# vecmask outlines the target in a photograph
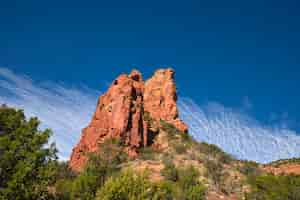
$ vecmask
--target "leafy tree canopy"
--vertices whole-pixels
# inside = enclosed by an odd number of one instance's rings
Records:
[[[54,144],[48,144],[48,140],[51,134],[49,129],[42,131],[38,129],[40,123],[37,118],[26,119],[23,111],[1,106],[0,109],[0,199],[10,200],[11,199],[17,200],[38,199],[48,199],[50,198],[47,186],[49,186],[53,180],[53,176],[56,158],[56,149]]]

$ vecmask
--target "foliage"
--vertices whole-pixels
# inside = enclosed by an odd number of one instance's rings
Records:
[[[166,132],[168,133],[169,140],[170,139],[174,139],[177,135],[183,142],[187,143],[190,143],[195,142],[193,138],[188,134],[181,131],[174,126],[174,125],[163,120],[160,120],[160,124],[162,129]]]
[[[0,109],[0,199],[10,200],[11,199],[19,200],[36,199],[41,199],[50,198],[50,194],[47,187],[53,183],[56,163],[56,150],[54,144],[48,144],[48,140],[51,134],[51,130],[40,131],[38,127],[40,123],[37,118],[31,118],[27,120],[22,110],[17,110],[3,106]]]
[[[239,171],[245,175],[249,178],[257,176],[261,174],[261,170],[259,168],[258,163],[257,163],[253,161],[243,161],[241,166],[239,167]]]
[[[119,141],[114,139],[108,139],[100,146],[101,150],[97,153],[93,153],[89,155],[88,162],[83,172],[82,172],[76,177],[67,177],[62,179],[58,181],[56,185],[57,189],[57,196],[61,199],[70,199],[91,200],[95,198],[96,193],[97,189],[102,187],[105,183],[107,179],[120,170],[120,164],[126,159],[126,155],[123,153],[122,148]],[[62,194],[60,191],[68,191]]]
[[[161,173],[165,178],[167,180],[175,182],[178,181],[179,177],[178,173],[179,173],[177,169],[171,160],[167,159],[165,160],[164,161],[164,168],[161,172]]]
[[[194,167],[190,166],[191,167],[184,168],[179,170],[179,177],[178,182],[179,190],[181,191],[180,194],[179,199],[186,200],[199,200],[204,199],[205,195],[206,189],[203,185],[199,180],[199,173]]]
[[[193,143],[195,143],[194,139],[188,134],[181,131],[177,129],[174,125],[167,122],[163,120],[160,121],[161,127],[167,134],[168,139],[174,149],[176,153],[181,154],[186,153],[188,149],[189,148],[190,148]]]
[[[169,176],[169,171],[165,174],[168,174],[165,181],[155,182],[150,182],[148,178],[145,174],[135,174],[131,171],[128,171],[121,173],[117,176],[110,177],[103,187],[98,190],[96,199],[103,200],[171,200],[175,199],[182,200],[200,200],[204,199],[206,193],[206,189],[199,180],[199,173],[195,168],[191,167],[179,169],[176,169],[174,165],[169,163],[166,168],[174,170],[178,173],[176,176]]]
[[[300,176],[276,176],[269,174],[264,174],[251,179],[250,183],[252,187],[251,192],[251,193],[246,194],[246,199],[249,200],[299,200],[300,198]]]
[[[65,179],[72,179],[76,178],[77,174],[69,168],[68,162],[63,161],[59,161],[56,163],[55,172],[55,178],[56,180]]]
[[[206,189],[199,180],[199,172],[195,168],[191,166],[186,168],[177,169],[173,163],[173,162],[169,160],[165,160],[164,163],[165,167],[162,171],[162,175],[167,179],[165,180],[171,181],[173,184],[173,191],[177,191],[173,195],[177,198],[175,199],[186,200],[199,200],[204,199],[206,191]]]
[[[175,199],[175,197],[174,186],[172,182],[166,181],[162,181],[157,183],[152,183],[152,192],[151,190],[152,196],[152,200],[171,200]]]
[[[292,158],[288,159],[282,159],[275,161],[272,162],[267,165],[270,165],[274,167],[277,167],[284,164],[300,164],[300,158]]]
[[[223,177],[223,167],[220,162],[219,162],[215,160],[206,160],[204,164],[205,164],[206,170],[207,170],[206,175],[208,177],[212,180],[214,185],[216,186],[220,186],[222,175]]]
[[[62,178],[57,180],[54,186],[55,190],[55,199],[62,200],[69,200],[71,198],[72,192],[73,180],[71,179],[66,178]]]
[[[153,186],[152,185],[145,176],[141,175],[137,175],[129,171],[122,173],[119,176],[110,178],[102,188],[97,192],[97,196],[96,199],[103,200],[141,200],[152,199]]]
[[[55,144],[48,144],[48,140],[51,134],[50,130],[39,131],[39,122],[37,118],[26,119],[23,111],[1,106],[0,111],[0,200],[24,200],[41,199],[72,200],[92,200],[97,199],[108,200],[205,200],[206,188],[200,181],[199,171],[192,166],[178,168],[173,164],[173,159],[166,153],[163,160],[164,168],[161,173],[165,180],[158,182],[153,182],[144,174],[136,174],[130,171],[120,172],[122,163],[128,161],[127,156],[123,150],[122,142],[114,139],[108,139],[101,144],[99,153],[88,154],[88,162],[83,171],[77,174],[69,169],[67,162],[57,162]],[[226,169],[233,163],[233,158],[214,145],[203,143],[197,143],[187,134],[183,133],[167,122],[161,121],[161,126],[167,133],[176,154],[190,153],[187,149],[191,147],[195,147],[192,152],[200,152],[192,156],[196,159],[201,158],[206,170],[206,176],[211,180],[219,192],[229,193],[238,187]],[[300,176],[284,175],[276,176],[269,174],[263,174],[257,163],[249,161],[240,161],[237,166],[238,170],[247,177],[248,183],[251,187],[245,195],[245,200],[300,200]],[[140,153],[140,159],[152,160],[157,156],[152,148],[143,148]],[[299,163],[299,158],[283,160],[271,163],[272,167],[285,163]]]
[[[179,136],[186,133],[183,133],[174,126],[174,125],[167,122],[163,120],[160,120],[160,124],[162,129],[163,130],[169,135],[167,135],[169,140],[173,140],[177,138],[175,137],[179,137],[177,136],[181,137]]]
[[[95,195],[95,193],[98,187],[101,187],[101,179],[102,179],[104,175],[102,174],[96,174],[92,172],[88,171],[84,171],[86,172],[81,173],[74,181],[72,185],[71,194],[71,199],[90,200],[94,199]]]
[[[199,200],[204,199],[206,188],[196,180],[197,176],[195,178],[195,170],[188,172],[189,168],[182,177],[182,180],[177,183],[168,181],[163,181],[156,183],[151,183],[145,175],[134,174],[133,172],[129,171],[124,172],[119,175],[115,177],[111,177],[101,189],[97,193],[96,199],[103,200],[171,200],[175,199],[186,200]]]
[[[211,159],[216,159],[220,162],[226,164],[228,164],[233,160],[232,157],[217,146],[213,144],[210,144],[203,142],[199,143],[198,143],[197,147],[198,151],[208,156],[210,160]]]

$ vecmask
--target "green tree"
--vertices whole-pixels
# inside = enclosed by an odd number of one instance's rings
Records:
[[[97,153],[93,153],[89,155],[89,160],[83,172],[80,173],[77,178],[73,181],[71,193],[71,199],[90,200],[94,199],[97,189],[102,187],[105,183],[107,179],[115,173],[119,171],[120,167],[119,165],[127,158],[126,154],[124,153],[120,144],[120,141],[112,139],[108,139],[102,144],[100,146],[101,151]],[[69,187],[69,185],[67,184],[64,186]]]
[[[170,200],[174,199],[173,194],[173,187],[172,183],[165,181],[160,182],[156,183],[153,183],[149,181],[148,177],[143,174],[135,174],[130,171],[126,171],[116,176],[110,178],[100,190],[98,190],[96,200]]]
[[[49,189],[48,187],[53,183],[53,176],[56,160],[56,149],[54,144],[48,144],[48,140],[51,134],[51,130],[40,131],[38,127],[40,123],[37,118],[31,118],[27,120],[22,110],[17,110],[3,106],[0,109],[0,199],[7,200],[48,199],[50,198]]]

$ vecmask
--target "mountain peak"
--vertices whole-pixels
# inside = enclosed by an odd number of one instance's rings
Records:
[[[145,82],[142,79],[142,75],[139,71],[134,69],[129,75],[125,74],[121,74],[118,78],[114,80],[107,92],[100,96],[95,113],[89,125],[83,130],[81,138],[78,144],[73,150],[70,161],[70,167],[74,170],[81,170],[87,161],[86,153],[99,151],[99,144],[103,143],[105,139],[110,138],[120,139],[124,144],[126,153],[133,157],[137,155],[139,149],[143,147],[150,146],[155,135],[150,129],[150,125],[148,119],[150,117],[154,121],[158,122],[163,120],[173,125],[181,131],[186,133],[188,129],[186,124],[179,119],[178,109],[176,104],[177,98],[176,87],[174,79],[174,70],[170,68],[166,69],[160,69],[156,71],[152,77]],[[155,125],[157,129],[160,125]]]

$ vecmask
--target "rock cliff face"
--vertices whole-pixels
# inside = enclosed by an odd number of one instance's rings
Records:
[[[176,86],[174,80],[174,71],[171,69],[158,69],[155,73],[150,79],[145,82],[143,99],[144,101],[144,110],[150,113],[152,118],[158,120],[162,119],[172,124],[180,130],[187,133],[188,128],[179,118],[178,110],[176,102],[177,100]]]
[[[171,123],[183,132],[187,132],[187,126],[178,118],[178,110],[176,104],[177,97],[176,92],[176,87],[174,81],[174,71],[171,69],[161,69],[156,71],[154,75],[144,83],[141,73],[134,69],[129,75],[123,74],[118,77],[112,84],[108,90],[104,95],[100,96],[95,113],[89,125],[83,130],[81,138],[79,142],[73,150],[69,164],[73,170],[78,171],[82,169],[87,160],[86,153],[99,151],[99,146],[106,138],[115,138],[120,139],[124,143],[125,149],[130,156],[136,156],[140,148],[150,145],[153,138],[149,136],[150,132],[146,118],[145,113],[149,113],[151,118],[156,121],[163,120]]]

